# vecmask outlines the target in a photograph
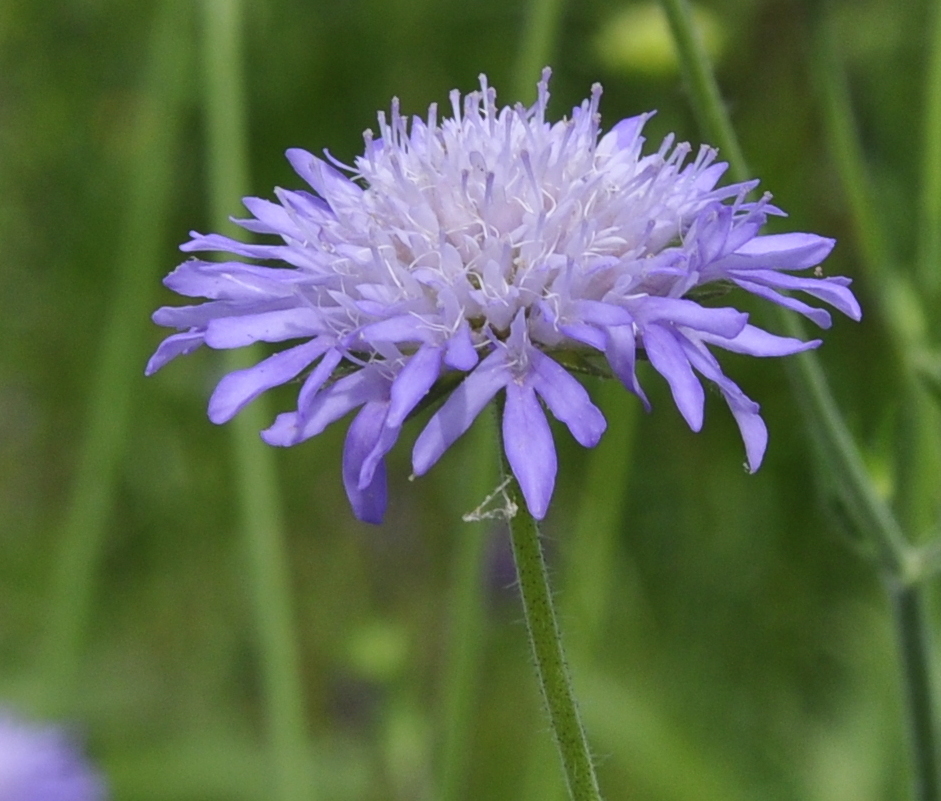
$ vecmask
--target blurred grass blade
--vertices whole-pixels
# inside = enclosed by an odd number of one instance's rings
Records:
[[[127,213],[118,241],[113,298],[101,333],[99,353],[92,377],[85,425],[55,565],[44,655],[54,709],[73,706],[73,691],[86,640],[108,523],[113,505],[117,475],[129,429],[132,394],[138,381],[143,381],[144,350],[143,331],[148,324],[159,275],[163,270],[159,256],[167,222],[176,160],[175,156],[192,48],[187,2],[168,0],[160,4],[152,29],[131,136],[132,163],[128,166]]]
[[[484,568],[492,521],[456,522],[452,538],[454,542],[454,564],[450,583],[447,661],[443,678],[444,690],[440,715],[442,738],[438,801],[456,801],[467,798],[466,790],[470,761],[476,694],[480,687],[486,619],[486,579]],[[465,473],[468,479],[455,488],[457,521],[490,493],[496,483],[496,433],[491,415],[481,415],[465,439],[465,446],[470,452]]]
[[[918,229],[919,259],[921,284],[931,294],[936,312],[941,288],[941,2],[928,2],[930,18],[927,41],[928,64],[926,74],[924,116],[924,125],[920,224]]]
[[[826,15],[818,21],[815,78],[823,88],[828,131],[848,195],[866,266],[884,303],[883,315],[902,365],[901,414],[896,483],[900,488],[898,505],[901,523],[906,526],[909,538],[922,539],[925,534],[936,536],[939,451],[938,415],[918,377],[918,356],[926,348],[924,327],[910,321],[923,315],[918,294],[910,290],[899,273],[891,269],[891,254],[865,179],[864,159],[855,128],[845,76],[837,51],[832,19]],[[941,777],[939,773],[937,702],[933,676],[935,660],[931,611],[925,597],[923,561],[907,546],[895,549],[901,558],[884,576],[887,594],[891,603],[900,658],[901,686],[904,693],[912,763],[913,797],[919,801],[937,801],[941,796]],[[933,235],[919,240],[920,257]],[[932,148],[941,147],[941,143],[926,144],[929,161]],[[798,365],[806,370],[809,364],[801,358]],[[926,174],[923,178],[929,185],[935,178]],[[934,110],[928,109],[929,127]],[[872,527],[869,531],[874,535],[881,529]]]
[[[873,200],[873,194],[866,171],[865,161],[856,128],[843,66],[838,57],[835,45],[836,33],[833,29],[833,22],[827,14],[820,14],[816,25],[812,66],[814,79],[821,96],[827,139],[834,157],[849,209],[854,232],[868,277],[879,291],[874,293],[877,301],[883,303],[882,314],[888,318],[892,317],[885,301],[893,283],[897,281],[896,270],[880,214]]]
[[[902,687],[905,697],[909,731],[909,745],[913,767],[913,798],[917,801],[938,801],[941,797],[941,773],[938,769],[938,722],[936,718],[937,702],[932,674],[935,670],[933,629],[928,597],[923,585],[905,585],[889,580],[886,587],[892,604],[901,665]]]
[[[808,351],[791,357],[786,364],[786,370],[804,414],[805,424],[824,463],[827,476],[832,480],[844,507],[856,527],[870,542],[877,561],[888,572],[904,576],[907,567],[909,548],[896,517],[877,491],[869,477],[864,461],[830,391],[819,360]],[[790,315],[781,314],[786,336],[806,339],[803,327]]]
[[[842,477],[839,487],[847,507],[858,511],[857,520],[864,528],[865,534],[874,538],[885,567],[891,571],[904,572],[908,546],[896,519],[872,484],[857,446],[839,410],[817,358],[810,350],[789,358],[799,369],[787,369],[795,394],[805,400],[813,420],[807,423],[809,429],[819,435],[822,453],[826,454],[830,468]],[[723,154],[736,154],[736,159],[729,158],[733,181],[745,181],[750,176],[736,136],[729,121],[708,59],[703,49],[696,46],[687,2],[683,0],[662,0],[675,38],[685,74],[696,77],[689,86],[696,99],[694,110],[704,131],[712,130]],[[804,339],[802,326],[793,314],[777,306],[778,315],[787,335]]]
[[[919,596],[924,588],[912,584],[924,577],[912,565],[917,562],[897,520],[877,492],[863,464],[859,451],[836,405],[818,361],[810,351],[792,357],[795,367],[788,372],[799,380],[794,382],[797,394],[811,411],[808,426],[823,441],[818,443],[832,470],[840,476],[839,486],[847,510],[853,513],[865,536],[874,543],[892,605],[902,667],[901,684],[905,694],[913,765],[914,797],[920,801],[935,801],[939,798],[937,712],[932,677],[933,647]],[[817,56],[824,68],[818,70],[826,88],[836,90],[825,99],[827,113],[850,186],[851,203],[859,204],[853,213],[865,215],[855,221],[858,227],[877,226],[877,219],[869,217],[868,196],[863,185],[862,157],[852,132],[850,108],[839,79],[841,73],[833,70],[835,50],[830,49],[829,21],[824,17],[816,42],[826,50]],[[690,70],[704,75],[711,90],[700,95],[699,105],[707,107],[708,116],[724,115],[714,77],[703,52],[684,46],[683,30],[691,27],[686,0],[662,0],[672,11],[670,19],[683,60],[691,62]],[[863,246],[868,260],[884,259],[868,264],[879,289],[891,287],[886,270],[887,249],[878,227],[860,232],[865,239]],[[790,336],[800,336],[800,323],[782,310],[781,317]],[[734,132],[729,124],[721,135],[734,138]],[[744,161],[734,178],[745,179]],[[890,326],[901,322],[887,315]],[[900,595],[907,603],[895,602]],[[920,614],[910,614],[916,607]],[[925,435],[934,433],[922,428]]]
[[[896,506],[901,524],[914,541],[936,526],[939,491],[936,477],[941,466],[941,444],[939,440],[938,413],[924,385],[918,358],[927,350],[928,325],[923,300],[907,275],[898,269],[868,176],[863,151],[854,117],[845,73],[837,48],[839,34],[832,15],[823,14],[817,21],[813,64],[814,78],[822,97],[827,136],[849,204],[855,232],[867,276],[876,290],[872,295],[880,305],[880,318],[887,328],[900,383],[895,486],[897,490]]]
[[[270,797],[276,801],[299,801],[313,797],[313,784],[307,770],[306,753],[305,697],[301,678],[291,594],[290,573],[273,451],[262,443],[258,432],[270,423],[264,396],[245,409],[231,423],[240,523],[245,542],[251,599],[254,610],[275,785]],[[214,230],[224,231],[230,226],[228,216],[240,198],[248,194],[247,125],[242,73],[241,12],[239,0],[204,0],[203,37],[206,115],[210,169],[210,200]],[[226,352],[225,370],[232,371],[249,366],[262,358],[255,347]]]
[[[763,798],[761,792],[750,786],[731,765],[727,765],[704,750],[702,744],[689,734],[681,723],[670,719],[670,714],[646,693],[642,695],[599,673],[587,673],[581,681],[584,715],[587,723],[596,735],[599,748],[615,766],[629,773],[638,797],[680,799],[692,801],[752,801]]]
[[[511,105],[520,102],[527,104],[532,103],[536,98],[536,86],[543,69],[549,65],[555,53],[559,24],[564,6],[564,0],[529,0],[528,9],[524,19],[524,25],[516,63],[513,72]]]
[[[748,180],[750,176],[741,148],[724,105],[709,62],[708,56],[696,29],[686,0],[662,0],[662,5],[667,16],[680,58],[681,71],[688,86],[690,101],[703,134],[720,149],[722,159],[729,163],[733,180],[739,182]]]
[[[604,413],[608,426],[599,444],[587,454],[588,462],[569,541],[565,542],[564,586],[565,596],[564,613],[578,621],[571,638],[573,648],[588,665],[601,643],[608,610],[612,597],[616,545],[624,518],[632,463],[633,444],[639,412],[638,400],[626,391],[618,380],[599,382],[593,393],[594,400]]]

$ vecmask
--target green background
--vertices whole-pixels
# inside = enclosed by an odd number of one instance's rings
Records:
[[[197,5],[107,0],[5,0],[0,8],[0,668],[0,704],[73,726],[121,799],[272,799],[270,750],[248,554],[241,536],[231,433],[208,422],[205,402],[224,368],[219,354],[203,349],[145,380],[142,366],[165,332],[147,319],[155,307],[180,301],[161,286],[190,230],[211,231],[204,105],[205,24]],[[622,388],[586,381],[612,423],[612,443],[593,456],[555,426],[561,472],[544,532],[575,681],[606,799],[643,801],[900,799],[908,780],[895,648],[882,588],[822,475],[783,361],[720,355],[727,373],[761,404],[771,438],[764,467],[748,476],[739,435],[721,397],[709,392],[704,431],[689,432],[659,375],[641,365],[652,414]],[[345,421],[303,445],[276,453],[300,671],[310,799],[560,799],[561,777],[535,685],[504,526],[460,522],[496,484],[495,474],[470,476],[488,430],[473,431],[426,476],[409,482],[409,453],[422,419],[411,421],[389,460],[390,508],[382,528],[357,523],[341,490],[340,457]],[[839,239],[825,273],[851,276],[865,313],[860,324],[836,318],[819,355],[882,496],[894,502],[921,486],[923,518],[935,524],[938,480],[900,469],[896,443],[912,438],[880,282],[864,266],[868,236],[902,275],[914,272],[929,9],[934,3],[850,0],[827,7],[792,0],[715,0],[698,7],[719,80],[752,172],[790,215],[772,230],[807,230]],[[502,103],[514,103],[538,75],[520,84],[518,55],[529,8],[516,0],[282,0],[245,5],[243,50],[251,194],[271,198],[274,186],[300,187],[282,152],[296,146],[350,160],[393,95],[407,112],[420,114],[455,88],[471,92],[484,71]],[[648,148],[674,130],[681,141],[701,142],[668,39],[652,5],[585,0],[564,5],[552,57],[552,116],[563,116],[601,81],[603,126],[650,109]],[[862,222],[847,194],[823,99],[827,77],[847,80],[878,231]],[[456,735],[449,692],[464,647],[471,695]],[[479,593],[458,594],[459,580],[480,541]],[[293,408],[296,386],[269,393],[265,416]],[[897,326],[920,325],[904,296],[892,300]],[[839,63],[821,65],[817,56],[824,23]],[[447,769],[459,777],[454,791],[441,789]],[[936,429],[913,436],[933,443]]]

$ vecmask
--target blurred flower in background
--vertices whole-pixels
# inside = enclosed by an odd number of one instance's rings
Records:
[[[768,436],[757,405],[724,375],[709,346],[756,356],[784,356],[821,344],[773,335],[748,323],[748,315],[734,308],[705,305],[687,296],[708,284],[740,287],[829,327],[830,315],[784,293],[797,289],[830,304],[856,320],[861,312],[845,278],[791,275],[818,265],[830,252],[834,241],[811,234],[757,235],[769,215],[782,215],[765,197],[748,200],[758,181],[716,188],[727,166],[705,145],[690,162],[691,147],[668,136],[654,154],[641,155],[646,114],[623,120],[602,137],[598,109],[601,85],[566,120],[547,122],[549,70],[545,70],[534,105],[499,108],[484,75],[478,92],[451,95],[452,116],[439,123],[437,106],[410,124],[394,100],[390,119],[380,114],[378,139],[367,131],[365,152],[345,174],[303,150],[288,151],[291,164],[316,192],[276,190],[280,204],[249,197],[244,203],[256,217],[239,223],[251,232],[281,236],[284,244],[248,245],[223,236],[195,234],[186,251],[221,251],[284,263],[288,269],[235,262],[186,261],[165,282],[181,295],[211,298],[205,305],[161,308],[154,321],[183,330],[166,338],[148,364],[147,373],[200,346],[235,348],[259,342],[303,341],[221,381],[209,401],[210,419],[225,423],[257,395],[307,372],[295,411],[282,414],[262,436],[269,444],[287,446],[304,441],[354,409],[361,409],[348,430],[343,458],[344,485],[357,517],[380,523],[386,504],[384,461],[408,416],[429,396],[450,393],[416,440],[412,461],[415,474],[423,475],[466,430],[487,404],[504,390],[503,438],[506,455],[533,516],[544,518],[554,489],[558,458],[543,404],[586,448],[596,445],[607,424],[585,390],[566,368],[612,374],[650,406],[634,372],[639,350],[667,380],[678,408],[693,431],[702,427],[705,396],[698,374],[715,384],[728,404],[744,438],[749,471],[759,468]]]
[[[615,72],[635,72],[653,76],[679,73],[679,56],[663,9],[659,1],[627,5],[620,8],[605,21],[595,38],[595,51],[601,63],[609,70]],[[715,63],[721,59],[725,43],[725,36],[716,14],[701,6],[691,5],[692,17],[704,48]]]
[[[103,801],[109,796],[100,775],[92,769],[77,747],[61,729],[29,723],[0,708],[0,801]]]

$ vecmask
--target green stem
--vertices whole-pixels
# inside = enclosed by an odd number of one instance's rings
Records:
[[[150,40],[143,85],[131,135],[133,144],[126,217],[116,257],[115,291],[101,335],[97,362],[89,385],[92,392],[52,580],[51,601],[44,652],[45,668],[51,673],[48,684],[58,696],[52,704],[60,709],[72,702],[74,684],[84,646],[119,467],[125,451],[133,398],[145,358],[143,336],[160,267],[161,244],[168,216],[175,164],[174,157],[192,42],[186,34],[187,3],[167,1],[158,10]]]
[[[903,585],[890,580],[888,590],[892,603],[904,679],[911,745],[915,770],[913,798],[917,801],[939,801],[941,794],[938,769],[938,734],[935,714],[936,706],[931,675],[933,645],[930,634],[923,585]]]
[[[508,500],[508,519],[524,614],[538,677],[572,801],[600,801],[601,797],[585,733],[579,715],[564,655],[536,521],[528,511],[522,493],[509,465],[501,442],[502,466]],[[516,506],[515,514],[510,510]]]
[[[274,787],[270,797],[284,801],[300,801],[312,796],[312,785],[307,774],[305,703],[291,598],[290,572],[273,452],[262,443],[257,432],[271,421],[262,398],[241,412],[231,425],[241,528],[244,538],[259,646],[265,707],[274,773]],[[239,0],[206,0],[203,4],[206,115],[209,145],[211,207],[214,228],[224,230],[229,224],[227,217],[235,200],[247,194],[248,182],[246,119],[241,58],[241,10]],[[254,348],[227,352],[224,366],[229,371],[245,368],[264,356]]]
[[[886,558],[890,570],[900,569],[905,562],[907,546],[898,523],[873,486],[865,469],[863,460],[837,406],[816,356],[812,353],[806,352],[795,357],[801,369],[790,373],[796,380],[795,392],[808,400],[817,429],[826,439],[824,448],[833,464],[843,469],[841,486],[848,509],[861,505],[867,533],[877,538],[879,550]],[[730,163],[734,180],[747,180],[748,171],[733,129],[726,115],[708,59],[703,49],[689,44],[696,43],[686,0],[661,0],[666,8],[686,73],[697,78],[690,83],[696,100],[695,108],[703,129],[713,129],[722,151],[735,154]],[[801,336],[799,323],[787,311],[781,310],[781,319],[791,336]],[[721,125],[714,125],[713,120],[725,120]]]
[[[591,666],[600,654],[609,612],[616,595],[618,604],[625,605],[625,587],[615,583],[617,547],[628,497],[634,439],[640,408],[640,403],[624,403],[624,387],[614,379],[596,382],[592,390],[593,399],[603,412],[608,424],[601,442],[587,453],[580,493],[570,529],[561,548],[564,564],[561,579],[562,594],[561,607],[563,617],[578,620],[578,626],[568,639],[568,651],[576,665]],[[564,792],[555,775],[545,771],[545,763],[551,756],[550,745],[541,739],[532,748],[522,791],[519,795],[521,801],[552,801],[562,797]],[[642,609],[643,604],[636,587],[626,590],[627,608]],[[597,496],[600,485],[609,489],[603,501]],[[634,723],[628,719],[624,724],[630,728]]]

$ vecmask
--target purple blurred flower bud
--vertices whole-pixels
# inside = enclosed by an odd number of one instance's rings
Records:
[[[60,729],[27,723],[0,709],[0,801],[104,801],[108,796],[103,780],[89,765],[75,746]]]

